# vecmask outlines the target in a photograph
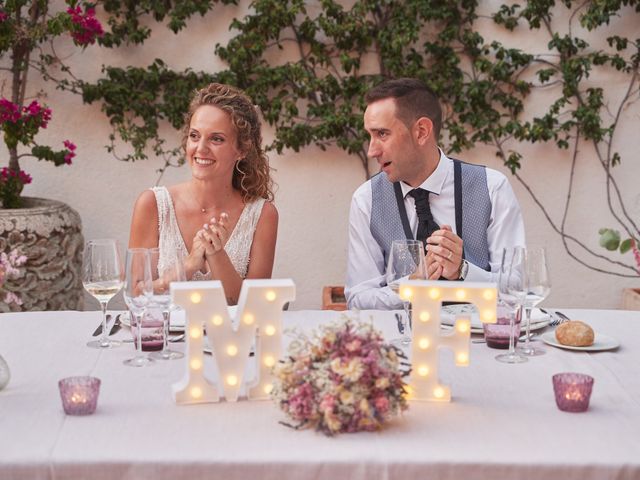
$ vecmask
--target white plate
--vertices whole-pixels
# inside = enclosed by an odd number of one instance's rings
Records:
[[[549,325],[549,320],[543,320],[543,321],[532,323],[530,327],[531,332],[537,331],[543,329]],[[484,331],[483,327],[473,327],[473,325],[470,329],[470,334],[484,335]],[[453,325],[450,325],[442,323],[441,326],[444,329],[449,330],[453,329]],[[521,325],[521,333],[526,333],[526,327]]]
[[[555,337],[555,331],[544,333],[541,337],[543,342],[549,345],[565,349],[579,351],[601,351],[610,350],[618,348],[620,344],[618,340],[612,337],[596,333],[593,344],[589,346],[570,346],[559,343]]]
[[[470,332],[473,334],[483,334],[484,332],[477,310],[472,304],[459,304],[457,305],[448,305],[442,307],[441,318],[441,323],[444,328],[452,327],[457,315],[467,314],[471,316],[471,327]],[[549,325],[550,321],[550,317],[542,312],[538,309],[532,309],[531,316],[531,322],[530,331],[536,331],[542,329]],[[525,331],[524,321],[521,325],[521,332]]]
[[[170,318],[170,326],[169,330],[173,333],[184,333],[184,316],[182,314],[181,323],[175,324],[173,320],[174,314],[172,314]],[[120,317],[120,321],[122,325],[129,328],[131,327],[130,312],[128,311],[123,311]]]

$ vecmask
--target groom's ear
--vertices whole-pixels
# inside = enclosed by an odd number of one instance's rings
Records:
[[[426,145],[429,140],[433,135],[433,122],[429,118],[425,117],[420,117],[414,124],[413,132],[415,141],[418,145],[422,146]]]

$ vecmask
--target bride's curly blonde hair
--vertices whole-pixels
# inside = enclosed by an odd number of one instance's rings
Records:
[[[232,186],[237,190],[241,191],[245,202],[249,202],[257,198],[262,198],[272,201],[274,197],[273,190],[273,182],[270,174],[272,169],[269,165],[268,159],[262,148],[261,126],[256,109],[252,101],[243,91],[232,86],[217,83],[213,83],[196,91],[185,117],[183,132],[182,146],[185,151],[192,117],[195,112],[200,106],[209,105],[218,107],[229,115],[237,133],[237,146],[244,156],[235,165],[232,180]]]

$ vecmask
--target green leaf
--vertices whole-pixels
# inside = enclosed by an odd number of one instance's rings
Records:
[[[614,251],[617,250],[620,244],[620,235],[619,231],[611,229],[604,229],[600,236],[599,243],[600,245],[610,251]]]
[[[621,243],[619,247],[620,253],[624,254],[631,250],[634,244],[634,240],[630,238],[628,238],[622,242]]]

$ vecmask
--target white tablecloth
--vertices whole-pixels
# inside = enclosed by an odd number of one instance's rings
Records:
[[[6,390],[0,391],[0,478],[15,480],[25,478],[103,479],[120,478],[170,479],[174,478],[207,479],[390,479],[404,478],[473,479],[623,479],[640,478],[640,319],[637,312],[565,310],[570,316],[588,321],[598,332],[617,338],[621,343],[619,350],[599,353],[572,352],[546,346],[547,354],[520,365],[505,365],[493,360],[498,351],[473,343],[469,368],[454,368],[451,354],[441,355],[441,379],[452,387],[453,401],[449,404],[412,402],[408,411],[381,432],[340,435],[331,439],[313,431],[295,431],[277,423],[285,418],[270,401],[175,406],[169,386],[183,375],[182,361],[164,362],[149,368],[128,368],[121,361],[134,355],[131,343],[115,350],[97,351],[84,346],[99,320],[98,312],[49,312],[0,315],[0,353],[11,367],[12,379]],[[87,417],[64,416],[56,381],[71,375],[95,375],[103,381],[97,413]],[[596,379],[589,412],[578,414],[559,412],[554,401],[550,376],[567,370],[590,374]],[[310,326],[339,316],[338,312],[302,311],[285,313],[285,324]],[[395,321],[389,312],[374,312],[376,321],[390,337],[395,334]]]

